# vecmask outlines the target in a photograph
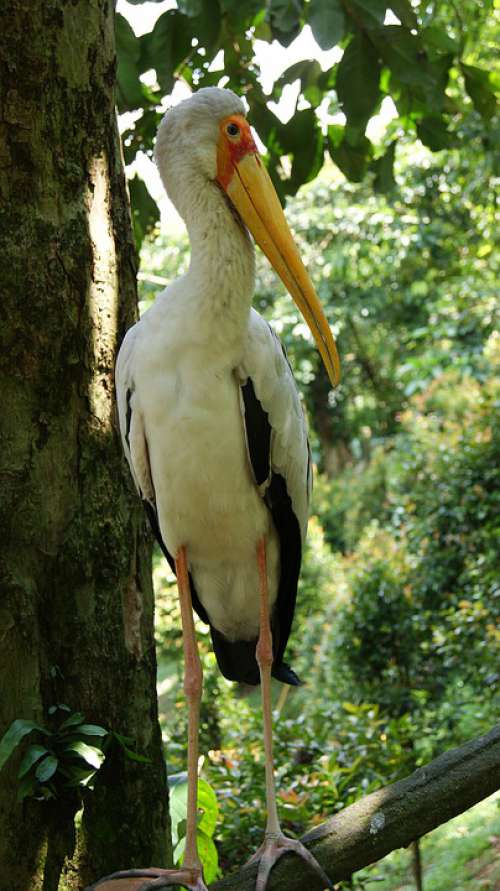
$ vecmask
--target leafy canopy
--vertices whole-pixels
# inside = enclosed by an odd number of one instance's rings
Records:
[[[465,0],[458,11],[455,4],[411,3],[407,0],[267,0],[178,0],[177,7],[161,14],[152,31],[138,38],[124,16],[116,15],[118,111],[134,112],[135,120],[124,134],[125,160],[130,164],[140,149],[150,155],[161,114],[160,105],[179,79],[194,89],[223,84],[244,95],[249,105],[249,117],[267,148],[267,165],[280,195],[294,195],[301,185],[315,179],[323,164],[326,151],[348,179],[358,183],[372,170],[377,190],[388,191],[395,185],[392,170],[397,144],[406,135],[417,137],[434,152],[460,144],[460,124],[472,107],[478,112],[487,135],[496,106],[493,79],[485,65],[477,64],[477,28],[492,9],[493,1]],[[265,95],[255,57],[256,40],[288,46],[307,24],[322,50],[339,47],[339,58],[326,71],[312,58],[291,65]],[[397,114],[385,143],[375,146],[366,135],[367,124],[388,96],[394,103]],[[146,190],[135,179],[132,196],[137,239],[153,226],[158,215]],[[289,122],[283,123],[268,106],[279,100],[286,84],[301,83],[295,113]],[[320,123],[318,111],[320,106],[336,119],[328,127]],[[223,63],[212,64],[221,52]],[[138,6],[143,0],[130,0]]]

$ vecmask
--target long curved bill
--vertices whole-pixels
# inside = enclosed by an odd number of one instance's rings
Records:
[[[332,385],[336,387],[340,379],[340,362],[335,342],[318,298],[298,251],[270,177],[258,154],[251,151],[233,163],[233,174],[228,183],[224,185],[225,191],[259,246],[267,256],[303,315],[314,337]]]

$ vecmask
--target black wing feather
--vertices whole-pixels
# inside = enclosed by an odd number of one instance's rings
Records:
[[[268,416],[256,395],[252,380],[248,378],[247,382],[241,386],[244,406],[244,417],[249,456],[255,480],[258,486],[270,480],[263,499],[271,513],[278,534],[280,545],[280,576],[277,600],[272,618],[273,648],[274,655],[273,676],[286,683],[296,685],[301,683],[294,671],[282,661],[291,630],[295,606],[301,562],[302,546],[299,522],[294,512],[284,476],[271,471],[271,427]],[[248,673],[247,642],[237,642],[230,645],[222,638],[223,645],[227,650],[227,661],[233,666],[236,662],[234,648],[239,645],[242,660]],[[255,656],[255,642],[251,642],[253,659],[252,675],[255,679],[246,683],[259,683],[258,667]],[[216,653],[221,670],[225,672],[216,648]]]

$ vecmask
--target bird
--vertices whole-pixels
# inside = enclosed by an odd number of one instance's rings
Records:
[[[274,331],[252,306],[255,283],[255,241],[273,265],[310,328],[333,388],[339,382],[340,364],[334,338],[292,236],[274,186],[259,153],[241,98],[230,90],[206,86],[166,112],[157,131],[155,159],[165,190],[187,226],[191,252],[189,270],[165,289],[124,338],[116,364],[116,391],[121,438],[131,474],[160,547],[177,577],[183,635],[184,689],[188,705],[188,806],[185,855],[181,867],[122,870],[96,882],[90,889],[144,891],[180,884],[192,891],[206,891],[196,840],[199,706],[202,693],[202,672],[195,636],[193,610],[208,625],[218,666],[226,679],[262,686],[267,818],[263,843],[248,863],[257,864],[256,891],[265,891],[272,866],[285,853],[294,852],[305,859],[330,889],[332,884],[315,858],[300,842],[283,835],[277,811],[272,748],[271,676],[291,686],[301,682],[283,657],[291,629],[308,517],[312,470],[306,418],[286,353]]]

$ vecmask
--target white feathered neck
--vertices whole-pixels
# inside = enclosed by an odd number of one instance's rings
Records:
[[[183,280],[185,290],[196,294],[196,312],[209,337],[215,331],[231,340],[246,328],[254,287],[255,272],[253,241],[216,181],[217,169],[217,148],[220,120],[231,114],[241,114],[245,112],[241,101],[232,91],[206,87],[166,113],[158,132],[155,157],[166,192],[187,226],[191,248],[191,259],[189,271]]]

